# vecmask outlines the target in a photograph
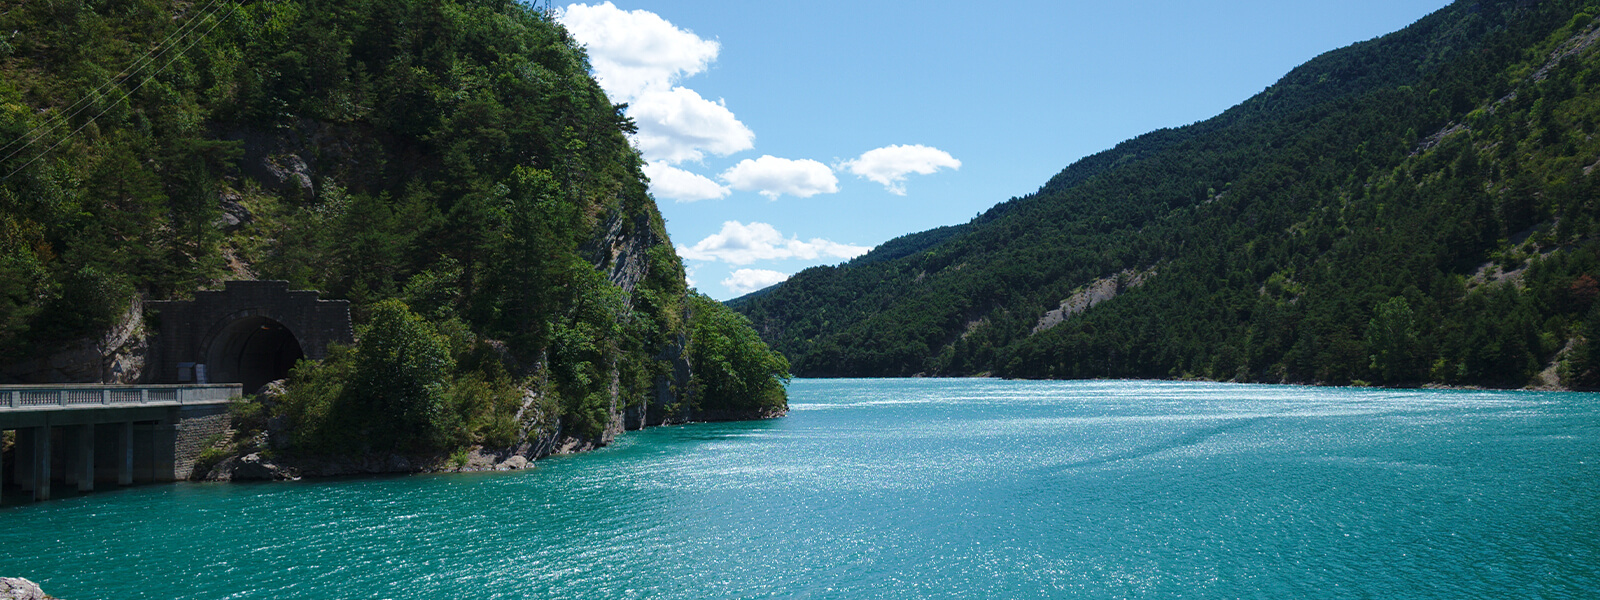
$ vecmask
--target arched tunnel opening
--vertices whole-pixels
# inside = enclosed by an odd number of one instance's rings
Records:
[[[207,380],[217,383],[241,383],[245,394],[254,394],[267,383],[286,377],[297,361],[304,357],[299,341],[283,324],[265,317],[245,317],[231,323],[213,340],[207,353]]]

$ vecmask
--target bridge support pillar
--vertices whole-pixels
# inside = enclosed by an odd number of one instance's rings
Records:
[[[177,455],[178,427],[175,422],[163,422],[155,427],[154,436],[154,448],[155,460],[154,479],[159,482],[174,482],[179,480],[177,469]]]
[[[33,492],[35,501],[49,500],[51,496],[51,466],[53,456],[51,443],[52,432],[49,426],[35,428],[33,439]]]
[[[15,455],[14,482],[21,491],[29,492],[33,491],[34,479],[33,473],[36,461],[34,439],[37,433],[36,428],[26,427],[19,427],[16,431],[14,450]]]
[[[117,426],[117,442],[116,447],[119,453],[119,458],[117,462],[117,484],[122,486],[133,485],[134,461],[133,422],[123,422]]]
[[[91,424],[76,426],[77,432],[77,460],[74,468],[77,472],[77,484],[79,492],[90,492],[94,490],[95,478],[95,425]]]
[[[74,426],[61,426],[59,442],[62,446],[57,451],[61,457],[58,473],[60,482],[66,487],[75,487],[78,482],[77,466],[80,462],[79,447],[77,440],[78,428]]]
[[[147,483],[155,481],[156,464],[155,455],[155,433],[156,425],[152,423],[135,423],[132,434],[133,459],[132,482],[137,483]]]

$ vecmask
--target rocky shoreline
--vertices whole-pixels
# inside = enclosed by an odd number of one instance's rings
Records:
[[[286,451],[285,444],[275,441],[285,439],[287,432],[270,427],[246,440],[223,446],[232,451],[209,465],[198,465],[190,479],[201,481],[277,481],[366,475],[512,471],[530,468],[540,459],[554,455],[568,455],[603,448],[625,431],[620,427],[595,440],[554,433],[533,437],[514,447],[500,448],[471,447],[454,453],[413,454],[383,452],[360,455],[321,456],[297,455]],[[787,416],[787,410],[750,412],[732,411],[697,411],[688,417],[660,419],[652,424],[641,419],[627,419],[630,431],[648,427],[713,422],[763,420]],[[281,383],[274,382],[262,395],[268,398],[281,391]],[[624,421],[619,413],[615,422]]]
[[[397,453],[332,457],[276,457],[270,453],[256,452],[226,458],[202,474],[197,474],[196,479],[206,481],[280,481],[307,478],[338,477],[361,475],[432,473],[445,472],[513,471],[531,467],[535,461],[515,449],[498,451],[473,449],[463,456],[409,456]]]
[[[52,600],[56,597],[44,593],[38,584],[24,578],[0,577],[0,600]]]

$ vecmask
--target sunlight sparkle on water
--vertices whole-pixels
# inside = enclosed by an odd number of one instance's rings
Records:
[[[679,426],[629,433],[607,450],[541,461],[533,470],[507,474],[438,475],[265,484],[186,484],[132,488],[27,505],[11,497],[0,511],[0,573],[30,577],[58,596],[80,600],[112,598],[835,598],[1349,598],[1580,597],[1600,587],[1600,470],[1600,397],[1588,394],[1345,389],[1168,382],[1023,382],[988,380],[796,380],[789,417],[765,422]]]

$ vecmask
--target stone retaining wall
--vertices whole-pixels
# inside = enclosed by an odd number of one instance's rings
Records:
[[[174,449],[174,475],[177,480],[185,480],[191,478],[193,468],[200,455],[217,436],[225,435],[230,431],[231,419],[227,404],[186,407],[180,409],[176,425]]]

